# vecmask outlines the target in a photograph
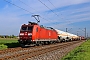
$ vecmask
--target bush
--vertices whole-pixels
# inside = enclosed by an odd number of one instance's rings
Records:
[[[7,49],[7,46],[3,44],[0,45],[0,50],[5,49]]]

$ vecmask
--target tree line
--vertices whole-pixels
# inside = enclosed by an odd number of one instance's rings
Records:
[[[0,38],[18,38],[18,36],[12,35],[0,35]]]

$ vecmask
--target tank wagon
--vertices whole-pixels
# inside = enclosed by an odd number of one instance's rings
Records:
[[[19,40],[18,40],[22,47],[26,45],[35,44],[37,45],[42,44],[46,44],[50,43],[55,42],[59,39],[58,38],[56,30],[52,29],[54,28],[49,27],[45,28],[47,27],[40,26],[36,23],[34,22],[30,22],[27,24],[23,24],[21,27],[19,35]]]
[[[54,30],[56,30],[58,35],[58,39],[62,42],[65,41],[63,42],[70,41],[79,40],[79,36],[66,32],[56,29]]]

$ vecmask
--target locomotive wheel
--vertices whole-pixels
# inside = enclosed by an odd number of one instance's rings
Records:
[[[38,46],[42,45],[42,42],[38,41],[36,42],[36,46]]]
[[[44,43],[45,42],[41,41],[41,45],[44,45]]]
[[[23,48],[27,47],[23,44],[21,44],[19,45]]]
[[[63,42],[66,42],[65,38],[64,40],[63,38]]]
[[[50,44],[53,44],[53,41],[50,41]]]
[[[50,43],[47,41],[44,43],[47,45]]]

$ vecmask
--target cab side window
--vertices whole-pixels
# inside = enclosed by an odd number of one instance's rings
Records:
[[[36,29],[36,32],[38,32],[38,26]]]

